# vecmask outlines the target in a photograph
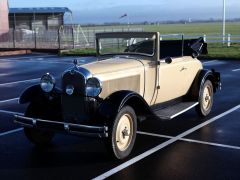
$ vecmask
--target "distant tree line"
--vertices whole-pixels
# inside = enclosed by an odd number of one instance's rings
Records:
[[[152,25],[169,24],[182,24],[199,23],[209,23],[218,22],[222,22],[222,19],[215,19],[211,18],[207,20],[183,20],[185,19],[174,21],[175,20],[161,21],[157,21],[153,22],[149,21],[138,22],[130,23],[130,25]],[[126,23],[114,22],[105,22],[107,23],[100,24],[88,23],[81,26],[85,27],[84,26],[88,27],[99,26],[118,26],[127,25]],[[240,22],[240,18],[235,18],[233,19],[227,19],[226,22]]]

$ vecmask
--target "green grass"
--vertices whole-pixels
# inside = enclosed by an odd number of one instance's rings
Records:
[[[87,55],[91,56],[96,55],[96,49],[94,48],[84,48],[82,49],[76,49],[66,50],[62,50],[60,53],[60,55],[78,55],[82,56],[80,55],[89,56]]]
[[[227,47],[227,45],[225,44],[223,45],[219,43],[217,44],[208,44],[208,53],[209,54],[200,56],[201,59],[236,59],[240,60],[240,44],[231,44],[231,47]],[[96,55],[96,50],[93,48],[88,48],[84,49],[80,49],[64,50],[61,53],[60,51],[60,55],[71,55],[88,56],[92,56]]]
[[[130,28],[143,28],[145,32],[146,31],[152,31],[150,32],[156,31],[160,32],[162,34],[182,34],[182,33],[186,35],[204,35],[202,34],[211,35],[221,35],[222,33],[222,23],[218,22],[214,22],[216,23],[198,23],[178,24],[169,24],[149,25],[130,25]],[[226,25],[226,34],[239,35],[240,33],[240,22],[227,22]],[[92,29],[99,30],[104,30],[108,31],[112,29],[117,29],[128,28],[128,26],[126,25],[122,25],[120,26],[106,26],[88,27],[90,28],[83,27],[83,29],[87,30],[94,30]]]
[[[240,44],[233,44],[229,47],[227,47],[226,43],[225,45],[219,44],[208,44],[208,54],[203,56],[201,56],[201,58],[208,59],[236,59],[240,60]]]
[[[142,28],[146,31],[158,31],[162,34],[180,34],[198,36],[203,36],[205,33],[207,36],[211,35],[222,35],[222,23],[218,22],[219,23],[200,23],[178,24],[171,24],[149,25],[130,25],[130,28]],[[227,47],[226,43],[223,45],[220,43],[208,43],[208,50],[209,54],[201,57],[202,58],[209,58],[224,59],[222,58],[231,59],[240,59],[240,44],[231,44],[231,47]],[[240,22],[226,22],[226,34],[236,35],[240,35]],[[61,54],[65,55],[90,55],[95,54],[95,49],[77,49],[73,50],[70,50]],[[87,30],[99,30],[103,31],[104,29],[107,31],[111,31],[111,29],[117,29],[128,28],[128,26],[122,26],[106,26],[88,27],[90,28],[83,27],[83,29]],[[240,40],[240,37],[235,37],[235,40]],[[216,38],[211,39],[216,41]]]
[[[204,35],[202,34],[211,35],[221,35],[222,33],[222,23],[193,23],[189,24],[165,24],[157,26],[158,25],[153,26],[155,25],[144,26],[144,30],[147,31],[158,31],[162,34],[180,34],[182,33],[186,35]],[[238,23],[226,23],[226,34],[239,35],[240,33],[240,22]]]

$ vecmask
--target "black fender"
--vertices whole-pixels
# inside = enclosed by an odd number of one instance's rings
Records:
[[[149,106],[142,96],[132,91],[126,90],[121,90],[123,91],[119,91],[115,92],[106,98],[101,104],[98,110],[98,118],[100,118],[105,121],[103,122],[108,122],[114,120],[118,113],[121,109],[123,106],[127,105],[131,106],[134,110],[138,118],[140,116],[145,116],[148,114],[152,114],[152,112]]]
[[[61,96],[61,90],[55,87],[52,91],[53,92],[48,93],[44,93],[41,88],[40,85],[41,84],[39,84],[31,86],[24,90],[22,94],[20,95],[19,100],[19,104],[23,104],[31,102],[41,102],[48,101],[50,99],[56,99]],[[49,98],[50,97],[52,98]]]
[[[214,93],[216,93],[217,89],[220,89],[221,87],[220,73],[215,71],[214,69],[209,70],[207,69],[203,69],[199,71],[193,82],[189,92],[188,95],[192,100],[198,100],[199,96],[200,89],[201,89],[204,84],[204,83],[206,80],[210,80],[212,82],[213,86]]]

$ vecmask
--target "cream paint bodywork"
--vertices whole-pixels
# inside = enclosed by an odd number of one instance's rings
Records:
[[[96,77],[101,80],[103,85],[101,94],[100,95],[101,98],[105,98],[114,92],[121,90],[130,90],[135,92],[141,95],[142,96],[144,96],[144,67],[142,63],[138,60],[134,59],[124,58],[114,57],[116,58],[111,58],[106,60],[94,62],[89,64],[83,65],[82,67],[87,69],[92,73],[93,77]]]
[[[159,70],[159,82],[160,88],[158,91],[156,101],[155,103],[160,103],[168,101],[182,96],[186,94],[190,88],[199,70],[203,68],[201,63],[200,61],[189,56],[183,56],[185,57],[173,58],[172,63],[168,64],[164,62],[160,63]]]
[[[103,85],[101,94],[100,95],[101,98],[105,98],[114,92],[121,90],[130,90],[135,92],[141,95],[146,101],[149,105],[153,105],[159,103],[165,102],[182,96],[186,94],[191,86],[199,70],[202,69],[202,65],[200,61],[189,56],[183,56],[185,57],[173,58],[172,63],[168,64],[161,61],[160,66],[154,61],[139,59],[139,60],[128,58],[124,58],[116,57],[101,61],[99,61],[84,65],[81,67],[88,69],[94,77],[99,78],[102,82]],[[157,88],[159,85],[159,89]]]

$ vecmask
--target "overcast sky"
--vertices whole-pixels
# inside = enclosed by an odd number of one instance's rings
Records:
[[[222,16],[222,8],[223,0],[155,0],[110,0],[36,0],[38,1],[30,0],[9,0],[10,7],[66,7],[70,8],[73,12],[73,17],[75,22],[86,23],[118,22],[131,21],[137,22],[142,21],[155,21],[172,20],[189,19],[187,18],[196,19],[211,19],[209,18],[220,19]],[[240,0],[226,0],[226,16],[229,20],[229,18],[240,18]],[[119,19],[119,17],[127,12],[128,18]]]

